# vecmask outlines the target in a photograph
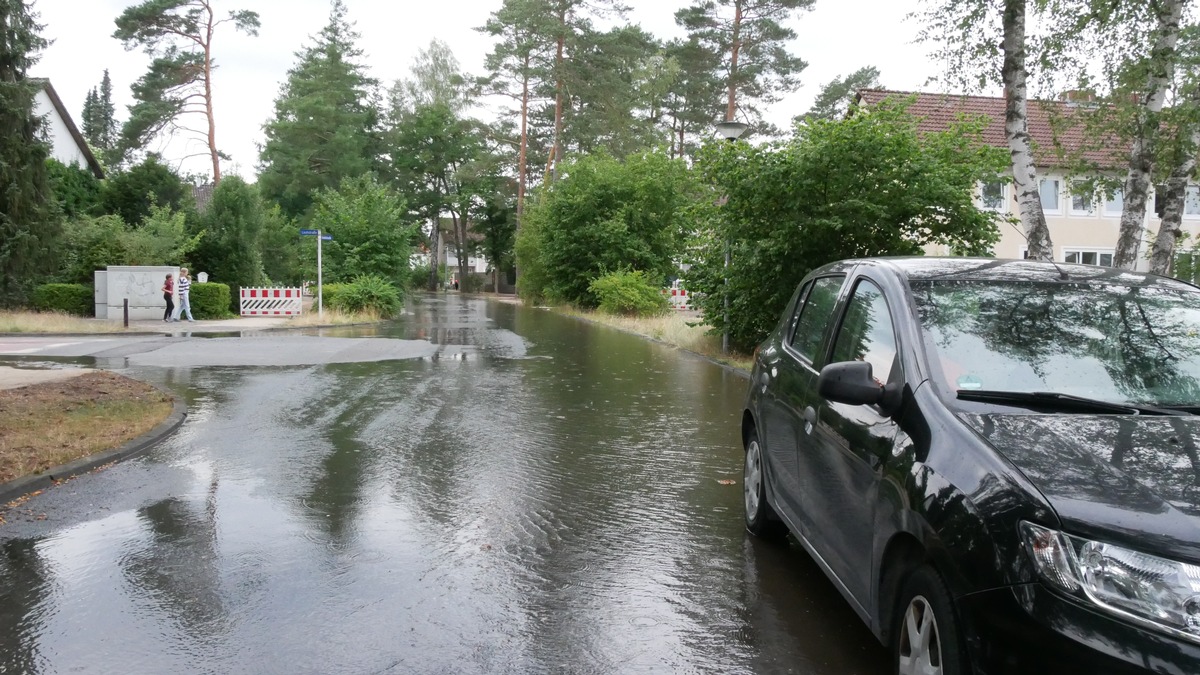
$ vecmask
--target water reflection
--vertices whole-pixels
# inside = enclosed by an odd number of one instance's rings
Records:
[[[798,546],[769,547],[747,539],[741,522],[740,487],[718,481],[740,478],[739,415],[747,380],[712,364],[624,334],[540,311],[450,296],[427,299],[394,325],[369,327],[380,337],[423,338],[446,347],[440,358],[283,368],[142,369],[184,389],[197,409],[181,433],[145,460],[178,474],[184,493],[161,494],[150,484],[138,507],[77,527],[53,527],[45,534],[60,552],[87,546],[87,568],[69,574],[26,557],[0,571],[0,589],[16,600],[0,609],[0,634],[19,636],[5,653],[51,653],[54,672],[96,663],[130,672],[194,671],[312,672],[737,672],[884,673],[882,650]],[[92,629],[67,620],[41,622],[78,609],[46,589],[62,583],[112,588],[91,611]],[[104,480],[115,480],[137,465],[119,465]],[[120,646],[122,655],[97,648],[106,641]],[[101,627],[132,616],[110,635]]]

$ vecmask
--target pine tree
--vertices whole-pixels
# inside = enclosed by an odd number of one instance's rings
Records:
[[[189,132],[203,137],[211,158],[214,182],[220,182],[220,153],[217,144],[212,82],[214,32],[219,25],[230,22],[238,29],[255,37],[260,24],[257,12],[234,10],[224,19],[216,17],[211,0],[144,0],[139,4],[129,7],[117,18],[114,37],[123,42],[127,49],[141,47],[154,58],[147,73],[132,86],[135,101],[123,130],[121,142],[124,150],[142,149],[154,138],[164,133]],[[202,113],[207,123],[205,131],[189,129],[179,124],[179,118],[188,113]]]
[[[38,275],[51,271],[53,263],[51,255],[61,228],[48,179],[46,163],[49,148],[41,141],[43,122],[34,113],[34,100],[40,84],[28,78],[28,70],[37,60],[37,53],[48,45],[38,32],[42,29],[28,3],[23,0],[0,0],[0,128],[6,131],[0,135],[0,303],[9,304],[19,301]]]
[[[118,136],[117,124],[115,114],[115,107],[112,100],[112,85],[108,69],[105,69],[99,92],[95,101],[96,109],[97,137],[98,141],[97,146],[108,154],[115,150],[117,146]]]
[[[97,125],[98,121],[97,119],[98,97],[97,90],[94,88],[88,91],[82,110],[81,119],[82,132],[85,139],[90,146],[95,147],[99,147],[99,137]]]
[[[266,141],[262,149],[258,185],[264,198],[278,204],[288,217],[301,217],[309,211],[317,191],[323,188],[336,189],[345,178],[357,177],[376,169],[380,146],[378,138],[378,113],[371,99],[377,82],[365,75],[365,68],[359,61],[363,52],[355,45],[360,36],[352,29],[343,0],[334,0],[328,25],[314,38],[315,43],[296,54],[298,62],[290,71],[275,105],[275,116],[265,126]]]
[[[720,62],[719,70],[726,87],[725,121],[734,121],[739,110],[753,122],[761,119],[755,104],[775,102],[783,94],[794,90],[798,85],[798,75],[808,64],[786,52],[785,45],[796,37],[795,32],[782,23],[795,12],[810,9],[816,0],[698,0],[695,4],[676,12],[676,22],[687,30],[688,35]]]

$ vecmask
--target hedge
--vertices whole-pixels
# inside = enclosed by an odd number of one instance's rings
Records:
[[[94,316],[94,298],[93,289],[90,285],[74,284],[52,283],[37,286],[34,291],[33,302],[35,309],[42,311],[55,311],[82,316]]]
[[[189,296],[192,312],[197,319],[218,319],[230,317],[231,295],[230,287],[226,284],[216,283],[191,283]]]
[[[337,284],[323,283],[321,289],[321,300],[323,308],[332,308],[336,306],[338,295],[342,292],[346,285],[344,284]]]

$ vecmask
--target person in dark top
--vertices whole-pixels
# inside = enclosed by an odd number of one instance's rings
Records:
[[[162,287],[163,295],[166,305],[163,321],[170,322],[174,307],[173,296],[174,287],[172,274],[168,273],[165,277],[165,281]]]

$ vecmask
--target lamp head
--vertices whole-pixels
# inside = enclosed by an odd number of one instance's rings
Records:
[[[734,141],[740,138],[749,128],[747,124],[734,121],[723,121],[715,125],[716,130],[719,135],[726,140],[730,141]]]

